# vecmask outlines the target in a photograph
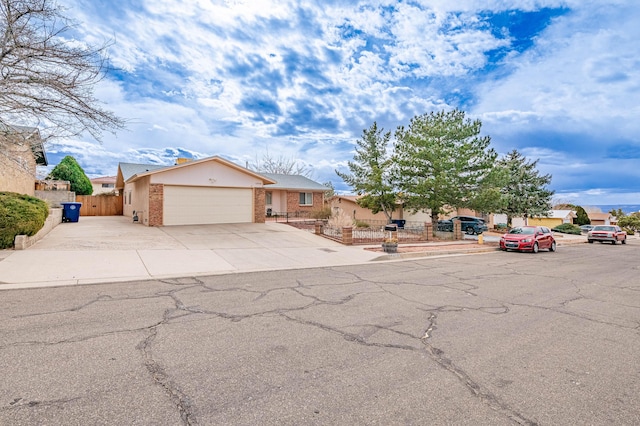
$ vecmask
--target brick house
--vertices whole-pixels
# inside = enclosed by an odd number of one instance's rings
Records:
[[[124,163],[119,163],[115,187],[123,196],[123,215],[128,216],[147,226],[187,225],[227,223],[260,223],[265,221],[265,185],[276,183],[268,178],[220,157],[215,156],[203,159],[188,161],[182,161],[172,166]]]
[[[270,173],[260,173],[276,183],[265,185],[265,213],[268,217],[272,215],[307,216],[312,212],[321,210],[324,206],[324,194],[327,189],[327,187],[304,176],[300,175],[290,175]]]

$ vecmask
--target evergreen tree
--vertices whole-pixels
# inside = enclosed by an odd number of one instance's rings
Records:
[[[635,234],[636,232],[640,231],[640,212],[634,212],[629,215],[619,216],[618,219],[618,225],[624,229],[628,232]]]
[[[588,214],[584,208],[576,205],[572,208],[576,211],[576,215],[575,224],[579,226],[583,225],[587,225],[591,223]]]
[[[72,156],[65,156],[60,162],[51,172],[47,178],[50,179],[69,181],[71,188],[69,188],[77,194],[75,195],[91,195],[93,192],[93,187],[89,179],[82,168]]]
[[[356,152],[352,161],[348,161],[348,167],[351,173],[336,172],[347,185],[351,186],[356,193],[362,196],[356,201],[360,206],[370,209],[374,214],[382,211],[390,222],[392,218],[392,213],[396,207],[397,195],[391,180],[391,172],[392,162],[391,157],[387,152],[387,147],[391,136],[391,132],[383,133],[383,129],[378,129],[376,122],[370,128],[363,130],[363,135],[357,142]]]
[[[551,201],[554,192],[545,187],[551,182],[551,175],[540,175],[536,167],[539,160],[530,162],[521,154],[516,149],[497,161],[497,166],[503,168],[505,180],[502,190],[503,207],[494,212],[507,214],[507,224],[511,227],[512,217],[546,216],[552,208]]]
[[[481,195],[488,195],[484,191],[484,184],[489,180],[496,154],[490,147],[490,136],[480,137],[481,121],[465,119],[465,113],[458,110],[433,113],[413,117],[408,128],[399,127],[396,132],[395,158],[397,183],[406,206],[414,211],[430,210],[432,223],[437,223],[438,215],[445,213],[447,208],[468,207],[482,198]]]
[[[609,215],[610,214],[615,217],[619,220],[624,217],[626,216],[623,210],[619,208],[617,209],[613,209],[609,211]]]

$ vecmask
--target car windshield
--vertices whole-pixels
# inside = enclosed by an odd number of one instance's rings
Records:
[[[535,230],[535,228],[523,227],[516,227],[514,228],[513,228],[507,233],[512,234],[534,234]]]
[[[615,227],[611,226],[595,226],[593,229],[593,231],[615,231]]]

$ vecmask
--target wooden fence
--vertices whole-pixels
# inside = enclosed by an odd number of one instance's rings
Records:
[[[76,202],[82,203],[80,211],[80,216],[106,216],[123,215],[123,197],[115,195],[95,196],[86,196],[76,195]]]

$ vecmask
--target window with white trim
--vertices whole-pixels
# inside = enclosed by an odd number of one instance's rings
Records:
[[[300,193],[299,204],[302,206],[312,206],[313,204],[313,194],[311,193],[306,193],[302,192]]]
[[[272,192],[266,192],[265,195],[265,204],[267,205],[271,205],[272,203]]]

